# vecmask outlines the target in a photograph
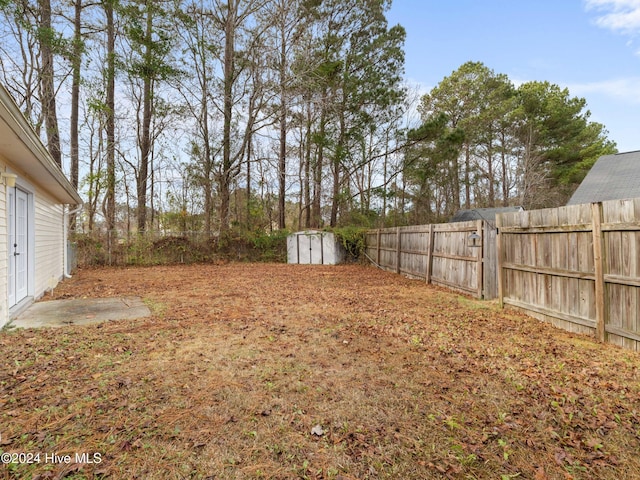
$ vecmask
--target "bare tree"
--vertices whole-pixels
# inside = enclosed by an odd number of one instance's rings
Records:
[[[104,72],[106,96],[105,115],[106,153],[106,195],[105,206],[106,228],[108,232],[113,232],[116,226],[115,177],[116,162],[115,157],[116,148],[115,143],[115,82],[116,66],[115,39],[114,2],[118,0],[105,0],[103,5],[106,21],[106,66]]]
[[[294,78],[291,69],[294,54],[297,44],[303,19],[299,2],[295,0],[272,0],[266,4],[259,16],[267,31],[268,36],[266,40],[269,55],[276,78],[274,88],[277,98],[276,115],[278,127],[278,224],[278,228],[283,229],[286,225],[286,214],[285,210],[286,202],[287,174],[287,138],[289,127],[288,122],[292,106]]]
[[[233,109],[243,100],[241,93],[247,91],[247,77],[244,70],[252,63],[248,59],[252,50],[259,42],[260,32],[250,28],[254,14],[265,4],[263,0],[229,0],[225,2],[216,0],[213,9],[213,16],[216,25],[223,35],[223,46],[221,54],[222,86],[222,159],[218,173],[220,202],[219,209],[220,231],[223,235],[230,229],[230,194],[234,178],[240,173],[241,163],[255,127],[261,102],[258,88],[253,88],[247,102],[247,113],[244,119],[244,134],[240,135],[238,143],[233,141],[233,131],[237,116]],[[234,142],[237,146],[234,150]]]
[[[215,75],[212,63],[218,48],[215,37],[211,34],[210,21],[212,14],[211,10],[206,9],[202,2],[193,1],[186,5],[186,14],[179,14],[180,24],[183,28],[178,28],[177,32],[186,48],[183,61],[191,66],[191,75],[187,75],[180,79],[180,86],[179,90],[189,114],[195,121],[194,129],[196,133],[196,140],[192,141],[191,154],[194,165],[196,182],[203,188],[204,231],[210,236],[212,232],[214,178],[215,158],[216,153],[213,147],[212,117],[213,111],[211,84]]]
[[[5,21],[0,22],[4,41],[0,43],[0,72],[2,73],[3,83],[11,93],[27,119],[29,119],[35,130],[39,134],[41,129],[42,117],[39,100],[39,84],[40,60],[37,33],[30,25],[36,25],[35,8],[27,2],[9,2],[0,10]]]
[[[46,131],[48,149],[51,155],[58,166],[62,167],[62,154],[60,144],[60,137],[58,123],[54,82],[54,60],[53,50],[56,39],[56,34],[52,27],[51,15],[52,16],[50,0],[38,0],[39,14],[38,35],[40,51],[41,68],[40,71],[40,96]]]

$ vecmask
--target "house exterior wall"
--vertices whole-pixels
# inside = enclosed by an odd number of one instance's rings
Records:
[[[18,172],[19,179],[17,186],[29,193],[32,201],[29,213],[32,217],[29,223],[29,228],[33,230],[30,234],[29,248],[32,252],[33,265],[29,267],[30,278],[29,283],[28,296],[33,299],[39,298],[56,285],[64,277],[64,207],[42,188],[26,181],[19,171],[11,169]],[[8,295],[9,256],[9,231],[7,206],[8,188],[0,181],[0,328],[9,322],[11,315]],[[11,164],[0,157],[0,169],[12,168]]]
[[[81,205],[82,199],[51,156],[30,123],[24,116],[6,88],[0,84],[0,327],[8,322],[11,315],[16,315],[32,301],[41,296],[49,289],[53,288],[64,275],[65,244],[64,206]],[[9,236],[15,228],[15,247],[9,244]],[[12,183],[15,177],[17,188],[5,187],[6,180]],[[9,222],[9,218],[15,218],[15,222]],[[7,203],[14,198],[14,203]]]
[[[42,191],[38,191],[34,194],[35,206],[35,268],[34,297],[38,298],[55,286],[63,278],[64,272],[63,268],[64,250],[64,217],[62,205],[56,204],[54,200]]]
[[[0,183],[0,329],[9,319],[8,292],[8,240],[7,217],[7,210],[6,203],[7,199],[6,188],[4,184]],[[0,164],[4,170],[4,163],[0,160]]]

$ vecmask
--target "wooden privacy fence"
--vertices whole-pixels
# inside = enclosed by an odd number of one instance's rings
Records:
[[[635,350],[640,350],[640,199],[631,199],[540,210],[498,214],[496,224],[499,232],[497,244],[499,297],[501,302],[521,309],[533,316],[570,331],[593,334],[601,341],[606,341]]]
[[[488,222],[479,220],[456,223],[401,227],[373,230],[366,233],[366,254],[370,260],[385,269],[417,278],[423,279],[427,282],[457,289],[473,295],[478,298],[497,298],[496,250],[495,246],[496,236],[495,228]],[[478,246],[471,246],[470,236],[475,231],[480,237],[476,242]]]

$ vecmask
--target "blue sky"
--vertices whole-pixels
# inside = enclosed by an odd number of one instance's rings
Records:
[[[568,88],[572,96],[585,97],[592,120],[604,124],[611,140],[615,141],[620,151],[640,150],[640,0],[394,0],[387,17],[390,25],[401,24],[407,31],[405,77],[410,84],[419,84],[425,93],[467,61],[480,61],[497,73],[505,74],[516,84],[531,80],[548,81]]]

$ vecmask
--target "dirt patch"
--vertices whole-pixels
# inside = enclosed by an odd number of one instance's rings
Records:
[[[240,478],[306,479],[545,478],[639,479],[640,413],[639,354],[566,333],[530,318],[389,273],[362,266],[329,267],[267,264],[227,264],[166,267],[83,270],[56,289],[54,298],[141,296],[154,313],[148,318],[58,330],[9,331],[0,335],[0,447],[4,452],[41,454],[40,463],[14,463],[3,471],[4,478]],[[44,462],[44,454],[55,454],[72,460]]]

